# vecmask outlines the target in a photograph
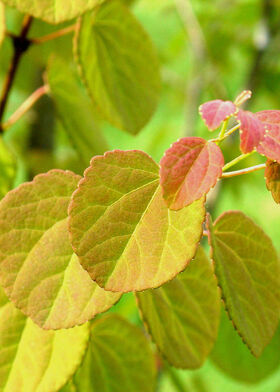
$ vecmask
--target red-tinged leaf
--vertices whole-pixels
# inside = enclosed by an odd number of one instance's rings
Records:
[[[280,204],[280,164],[276,162],[270,161],[272,160],[267,160],[266,165],[265,173],[266,183],[267,188],[271,193],[276,203]]]
[[[240,106],[249,99],[251,98],[252,94],[253,93],[249,90],[245,90],[241,92],[237,97],[234,102],[236,106]]]
[[[280,110],[267,110],[261,111],[255,114],[260,121],[265,125],[266,131],[263,139],[260,144],[257,148],[257,151],[261,154],[265,155],[269,160],[275,160],[280,163]]]
[[[237,109],[234,103],[230,101],[215,100],[204,103],[200,106],[199,111],[202,117],[210,131],[217,129],[221,124],[224,121],[235,113]]]
[[[237,118],[240,123],[240,135],[241,141],[240,148],[243,153],[248,153],[254,150],[260,143],[263,139],[265,134],[265,126],[258,118],[254,113],[247,111],[239,110]]]
[[[161,168],[160,170],[161,184],[163,191],[163,197],[168,207],[173,210],[179,210],[199,199],[204,195],[215,185],[222,172],[222,168],[224,164],[224,159],[221,150],[216,144],[197,137],[190,137],[188,138],[183,138],[173,144],[166,152],[160,163]]]

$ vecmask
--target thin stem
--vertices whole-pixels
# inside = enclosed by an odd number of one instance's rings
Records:
[[[73,25],[67,27],[63,29],[59,30],[47,35],[41,37],[35,38],[30,39],[31,43],[37,44],[41,44],[55,39],[66,35],[71,33],[75,31],[76,25],[77,24],[73,24]]]
[[[188,388],[184,385],[176,372],[177,371],[170,366],[166,365],[165,368],[173,384],[173,385],[178,392],[188,392]]]
[[[218,142],[219,142],[223,139],[228,125],[229,119],[228,119],[224,121],[220,132],[218,138]]]
[[[0,132],[4,132],[2,127],[1,124],[6,107],[11,89],[12,85],[14,81],[17,70],[22,56],[29,46],[29,42],[26,38],[29,30],[31,26],[32,20],[33,20],[31,16],[25,16],[23,22],[20,34],[18,37],[13,37],[14,49],[14,53],[10,65],[9,69],[4,82],[2,93],[0,101]]]
[[[223,171],[226,171],[227,170],[241,161],[246,158],[253,154],[256,151],[252,151],[252,152],[246,154],[242,154],[226,164],[225,166],[224,164]]]
[[[44,95],[48,93],[49,89],[48,85],[44,85],[39,88],[29,96],[26,100],[16,111],[2,126],[3,130],[7,129],[17,122],[26,112],[30,110],[35,103]]]
[[[219,135],[219,137],[215,139],[214,139],[209,140],[213,142],[217,142],[219,143],[226,139],[229,136],[233,133],[240,128],[240,124],[238,124],[232,128],[225,133],[221,138]]]
[[[260,164],[258,165],[243,169],[231,172],[227,172],[222,174],[221,178],[228,178],[245,174],[260,170],[265,169],[266,165],[267,164]]]

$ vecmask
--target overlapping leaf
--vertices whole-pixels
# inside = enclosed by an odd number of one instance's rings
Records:
[[[244,382],[257,383],[272,374],[280,366],[280,328],[278,328],[276,333],[268,346],[264,350],[260,358],[254,358],[235,330],[231,322],[228,318],[226,312],[222,310],[220,327],[217,341],[211,354],[211,359],[220,369],[233,378]]]
[[[159,169],[156,163],[147,155],[140,151],[115,151],[106,153],[103,157],[93,158],[92,162],[73,197],[69,210],[71,239],[73,248],[83,266],[100,286],[108,290],[121,292],[136,291],[157,287],[171,279],[184,269],[194,255],[201,236],[204,217],[204,200],[199,200],[188,207],[179,212],[169,211],[163,199],[159,185]]]
[[[222,168],[224,164],[224,159],[220,148],[213,142],[208,142],[202,138],[194,137],[183,138],[173,144],[166,152],[160,163],[160,172],[161,184],[163,191],[163,197],[167,205],[170,209],[177,210],[189,205],[203,196],[215,185],[222,172]]]
[[[255,116],[265,125],[266,131],[263,139],[257,148],[258,152],[264,155],[271,160],[275,160],[280,163],[280,110],[266,110],[255,113]]]
[[[0,48],[2,43],[2,42],[5,36],[5,9],[3,4],[1,2],[0,4]]]
[[[108,149],[106,141],[98,128],[96,117],[94,113],[92,102],[84,93],[79,84],[74,73],[69,68],[65,62],[56,56],[50,63],[48,71],[48,80],[52,95],[59,117],[68,136],[70,141],[86,167],[88,166],[91,158],[95,155],[102,154]]]
[[[266,164],[265,175],[267,189],[270,191],[276,203],[280,204],[280,163],[268,160],[267,160]]]
[[[16,8],[23,13],[31,15],[35,17],[43,20],[49,23],[57,24],[65,21],[70,20],[80,15],[86,11],[91,9],[97,5],[101,3],[101,0],[77,0],[73,1],[57,0],[46,0],[42,1],[32,0],[0,0],[9,6]]]
[[[218,99],[218,100],[209,101],[200,106],[199,111],[206,125],[210,131],[217,129],[221,124],[224,121],[234,114],[237,110],[236,106],[233,102],[229,101],[223,101]]]
[[[155,361],[150,345],[141,330],[117,315],[108,315],[93,323],[91,331],[91,337],[89,346],[85,357],[81,367],[77,372],[67,387],[63,391],[83,392],[87,391],[96,392],[121,392],[125,391],[142,392],[154,392],[156,384],[155,379],[156,374]]]
[[[269,343],[275,332],[279,321],[280,300],[279,295],[279,263],[277,254],[269,237],[250,219],[240,212],[232,211],[224,214],[213,224],[208,220],[212,253],[215,264],[215,270],[230,317],[242,337],[255,356],[260,356],[265,346]]]
[[[217,336],[219,322],[220,304],[220,300],[217,286],[212,267],[203,249],[199,247],[195,258],[183,272],[170,282],[157,289],[151,290],[147,290],[141,293],[137,293],[138,302],[144,320],[154,340],[161,352],[173,366],[181,368],[193,369],[201,366],[213,346]]]
[[[135,134],[146,124],[155,110],[158,99],[160,83],[158,61],[151,41],[138,22],[126,7],[118,1],[108,1],[82,17],[76,37],[76,55],[79,66],[91,96],[105,117],[115,126]]]
[[[44,331],[34,324],[31,320],[26,317],[10,303],[0,287],[0,392],[7,392],[23,391],[34,392],[53,392],[57,391],[69,380],[80,364],[84,355],[87,345],[89,337],[89,331],[88,324],[68,330],[58,331]]]
[[[248,153],[252,151],[258,147],[260,143],[264,138],[265,132],[265,126],[253,112],[245,111],[240,109],[238,113],[237,118],[240,123],[240,137],[241,141],[240,148],[243,153]]]
[[[94,283],[80,265],[72,250],[69,239],[67,227],[67,209],[71,195],[76,188],[79,177],[70,172],[54,170],[46,174],[37,176],[31,183],[24,184],[15,190],[10,192],[0,203],[0,277],[1,283],[10,299],[27,315],[31,317],[37,324],[46,329],[57,329],[71,327],[85,322],[96,314],[106,310],[120,297],[112,293],[107,293]]]

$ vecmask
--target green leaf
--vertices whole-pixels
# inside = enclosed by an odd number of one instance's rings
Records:
[[[85,357],[81,367],[68,385],[65,391],[80,392],[90,391],[91,392],[122,392],[126,391],[141,392],[155,392],[155,377],[156,375],[155,362],[151,348],[144,334],[138,327],[134,326],[119,316],[115,315],[108,315],[93,323],[91,333],[90,343]]]
[[[74,194],[69,208],[70,220],[70,230],[72,246],[82,265],[99,285],[107,290],[120,292],[139,291],[149,288],[157,287],[173,278],[185,268],[194,255],[202,233],[202,224],[204,220],[204,200],[199,200],[188,207],[177,212],[168,210],[162,196],[159,184],[159,167],[148,155],[140,151],[121,151],[117,150],[92,159],[91,165],[85,172],[84,178],[80,181],[78,189]]]
[[[157,289],[151,290],[147,290],[141,293],[137,293],[138,302],[144,322],[147,326],[156,344],[161,352],[171,365],[179,368],[192,369],[200,367],[208,355],[213,346],[216,339],[219,325],[220,303],[219,294],[212,267],[202,247],[199,247],[195,259],[191,261],[185,271],[180,274],[170,282]]]
[[[97,122],[92,102],[84,93],[79,84],[76,76],[65,62],[55,56],[50,63],[48,70],[48,80],[52,95],[58,115],[68,136],[70,141],[87,168],[91,158],[95,155],[103,154],[108,148],[106,141],[98,128]]]
[[[57,0],[46,0],[42,1],[32,0],[0,0],[5,4],[12,7],[17,8],[21,12],[28,14],[32,16],[43,20],[49,23],[56,24],[61,23],[65,21],[70,20],[93,8],[103,0],[77,0],[73,1]]]
[[[12,153],[4,141],[2,137],[0,137],[0,199],[4,197],[7,193],[13,186],[16,175],[16,163],[14,155]]]
[[[213,257],[215,264],[215,270],[222,292],[229,315],[244,341],[256,357],[260,356],[265,346],[269,343],[275,332],[279,321],[280,300],[279,295],[279,261],[271,240],[254,222],[239,211],[230,211],[220,216],[213,225],[209,218],[208,223]]]
[[[211,359],[220,369],[233,378],[243,382],[257,383],[266,378],[276,370],[280,364],[280,328],[278,328],[276,333],[268,346],[264,350],[260,358],[256,358],[252,356],[246,345],[241,340],[227,316],[225,311],[222,309],[221,322],[217,341],[211,354]]]
[[[85,82],[94,101],[108,121],[117,127],[135,134],[148,122],[156,107],[158,99],[160,86],[159,67],[157,57],[150,39],[138,22],[126,7],[118,1],[107,1],[99,7],[95,8],[93,12],[86,14],[81,18],[75,41],[75,48],[77,60]]]
[[[5,9],[3,4],[1,2],[0,5],[0,48],[5,36],[5,26],[6,28],[5,21]]]
[[[33,392],[58,391],[71,377],[80,364],[87,346],[89,337],[89,328],[87,324],[69,330],[55,331],[45,331],[41,329],[26,317],[10,303],[0,287],[0,392],[7,392],[24,391]]]
[[[0,281],[8,297],[27,315],[40,326],[46,329],[58,329],[71,327],[85,322],[92,318],[98,313],[105,311],[115,303],[119,296],[112,293],[107,293],[94,283],[81,266],[71,247],[67,227],[67,210],[71,195],[76,188],[78,181],[80,177],[68,171],[53,170],[48,173],[37,176],[32,182],[24,184],[9,193],[0,203]]]

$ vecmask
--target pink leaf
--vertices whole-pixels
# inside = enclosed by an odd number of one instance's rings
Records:
[[[173,144],[166,152],[160,163],[160,170],[161,184],[163,191],[163,197],[167,205],[170,209],[177,210],[181,209],[199,199],[209,191],[216,183],[222,172],[222,168],[224,164],[224,159],[220,148],[213,142],[208,142],[202,138],[194,137],[189,137],[181,139]]]
[[[260,111],[255,114],[259,120],[263,123],[266,129],[265,134],[263,139],[257,148],[257,150],[259,153],[264,155],[271,160],[274,161],[274,160],[280,163],[280,110],[266,110],[264,111]]]
[[[265,128],[264,124],[260,121],[256,115],[248,111],[244,111],[240,109],[238,113],[237,118],[240,123],[240,135],[241,141],[240,148],[243,153],[248,153],[254,150],[260,143],[263,140],[265,132]]]
[[[211,131],[217,129],[221,124],[224,121],[235,113],[237,109],[234,103],[230,101],[214,100],[205,103],[199,107],[199,111],[201,115],[207,126]]]

